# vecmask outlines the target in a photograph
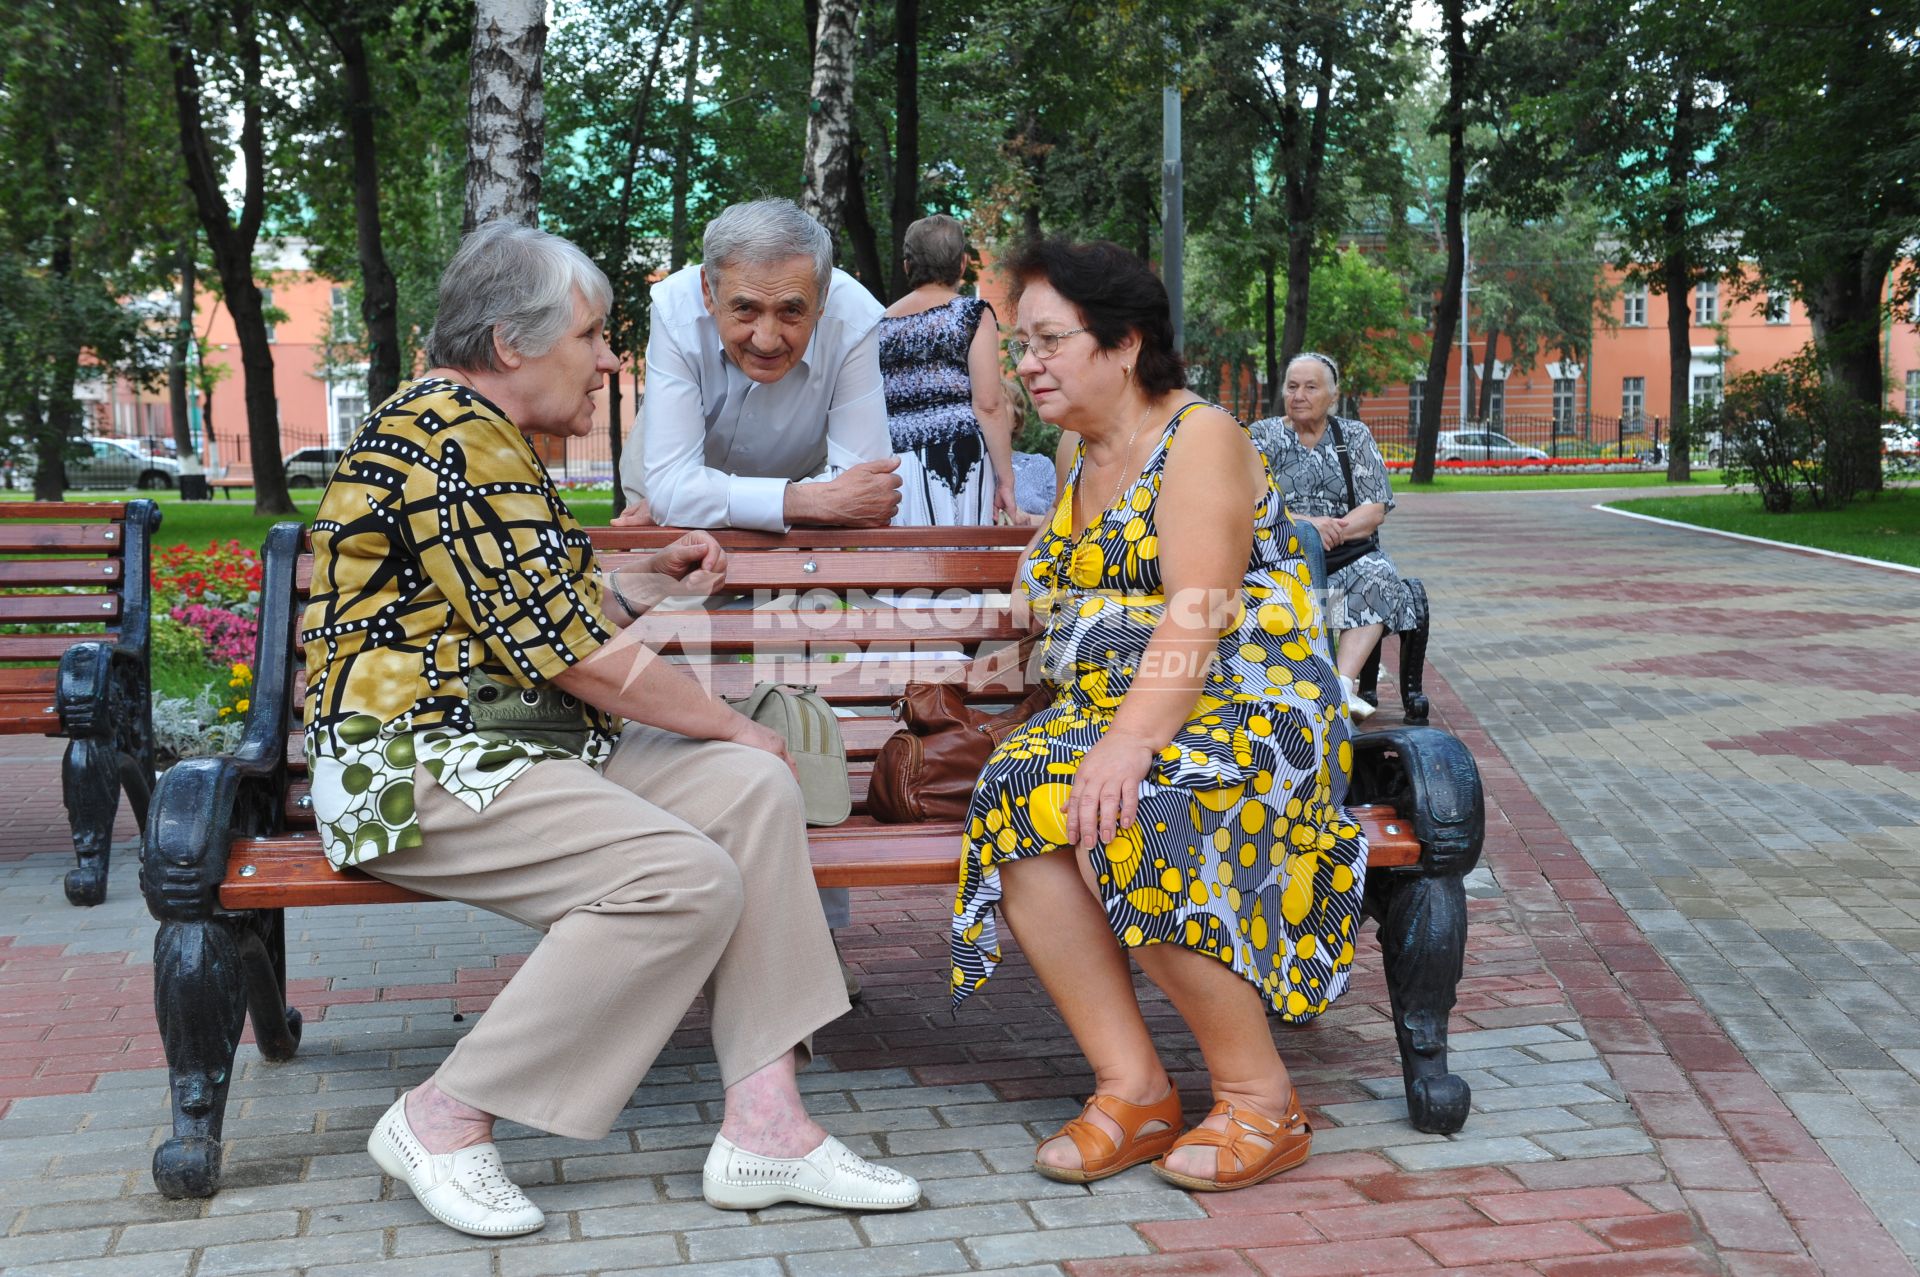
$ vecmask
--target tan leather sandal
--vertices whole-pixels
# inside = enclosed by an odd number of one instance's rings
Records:
[[[1169,1170],[1163,1157],[1151,1169],[1163,1179],[1192,1191],[1227,1191],[1257,1184],[1304,1163],[1310,1154],[1312,1128],[1300,1110],[1296,1093],[1290,1095],[1285,1115],[1277,1121],[1251,1108],[1223,1100],[1216,1104],[1208,1117],[1224,1113],[1230,1123],[1225,1131],[1197,1126],[1173,1142],[1169,1152],[1180,1147],[1211,1147],[1217,1150],[1214,1178],[1205,1179]]]
[[[1045,1165],[1036,1158],[1033,1168],[1046,1178],[1073,1183],[1087,1183],[1100,1180],[1165,1155],[1182,1131],[1182,1105],[1178,1091],[1170,1086],[1166,1097],[1150,1105],[1133,1105],[1110,1095],[1097,1094],[1088,1100],[1081,1114],[1042,1142],[1042,1146],[1063,1136],[1069,1138],[1079,1152],[1082,1164],[1077,1168]],[[1111,1136],[1088,1117],[1088,1111],[1096,1109],[1122,1130],[1122,1142],[1116,1145]],[[1142,1135],[1142,1129],[1158,1121],[1164,1128]]]

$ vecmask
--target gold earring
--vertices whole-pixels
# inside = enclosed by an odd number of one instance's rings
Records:
[[[1131,369],[1130,365],[1122,365],[1123,379],[1130,377]]]

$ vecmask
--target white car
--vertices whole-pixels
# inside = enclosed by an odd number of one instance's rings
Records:
[[[172,457],[147,451],[123,440],[95,437],[69,439],[65,469],[68,488],[123,489],[135,488],[144,490],[178,488],[180,463]],[[36,470],[36,459],[30,447],[24,444],[12,453],[12,474],[26,481]]]
[[[1440,462],[1486,460],[1550,460],[1549,453],[1541,449],[1525,446],[1498,431],[1480,429],[1439,433],[1435,460]]]

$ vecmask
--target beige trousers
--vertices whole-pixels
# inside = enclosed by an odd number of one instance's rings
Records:
[[[573,761],[539,761],[477,814],[417,768],[414,788],[423,844],[361,865],[371,875],[428,895],[475,905],[542,930],[544,938],[435,1076],[440,1088],[467,1105],[532,1127],[583,1140],[604,1137],[698,993],[706,992],[722,1083],[731,1086],[798,1045],[805,1063],[812,1033],[850,1008],[812,878],[799,790],[786,766],[764,751],[629,725],[603,773]]]

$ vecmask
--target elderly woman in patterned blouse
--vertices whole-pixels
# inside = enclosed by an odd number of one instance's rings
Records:
[[[1255,440],[1267,457],[1276,483],[1284,490],[1290,512],[1317,527],[1326,551],[1372,538],[1395,505],[1383,458],[1367,427],[1357,419],[1335,417],[1332,412],[1339,395],[1339,369],[1324,353],[1304,352],[1288,363],[1283,389],[1284,416],[1262,420],[1250,427]],[[1375,708],[1355,693],[1355,682],[1385,631],[1410,629],[1416,622],[1414,601],[1393,563],[1375,541],[1375,549],[1328,573],[1330,627],[1338,632],[1336,663],[1351,717],[1363,721]],[[1344,441],[1351,474],[1350,485],[1338,450]]]
[[[534,229],[496,222],[469,235],[442,278],[428,371],[369,414],[330,481],[313,526],[314,580],[302,627],[309,672],[306,718],[315,810],[329,860],[428,895],[480,906],[545,932],[529,958],[432,1077],[398,1099],[369,1136],[369,1153],[440,1221],[475,1236],[505,1237],[540,1229],[544,1216],[505,1176],[491,1134],[496,1117],[587,1141],[604,1137],[698,992],[707,996],[726,1110],[702,1177],[708,1202],[737,1210],[793,1201],[851,1209],[904,1209],[919,1198],[914,1180],[858,1158],[811,1120],[795,1085],[814,1031],[849,1009],[812,880],[799,792],[782,739],[717,700],[623,629],[665,595],[708,591],[724,571],[724,552],[707,533],[690,533],[637,568],[605,575],[526,436],[584,436],[593,425],[594,394],[619,367],[602,332],[611,291],[603,274],[572,244]]]

